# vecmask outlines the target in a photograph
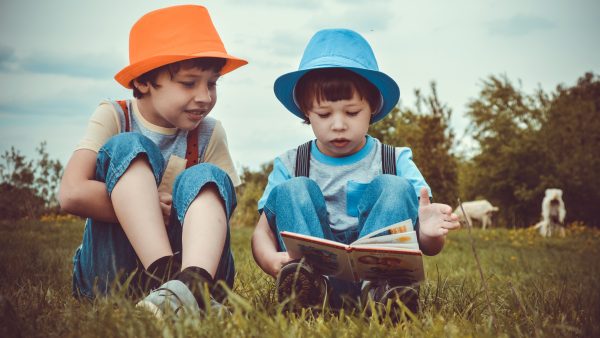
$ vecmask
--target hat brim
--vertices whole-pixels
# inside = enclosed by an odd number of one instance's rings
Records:
[[[283,105],[291,112],[300,118],[305,119],[304,114],[297,105],[294,96],[294,89],[299,79],[308,72],[315,69],[336,68],[342,68],[354,72],[363,77],[377,87],[381,94],[383,102],[378,112],[371,119],[372,124],[382,119],[391,112],[398,102],[400,97],[400,91],[396,82],[390,77],[382,72],[352,67],[332,67],[318,67],[301,70],[285,74],[276,79],[274,86],[274,91],[276,96]]]
[[[230,55],[229,54],[215,51],[216,52],[206,52],[188,55],[160,55],[129,65],[118,72],[115,76],[115,80],[126,88],[131,89],[131,81],[151,70],[172,63],[185,60],[203,57],[209,57],[222,58],[227,60],[220,73],[222,75],[232,71],[248,63],[247,61]]]

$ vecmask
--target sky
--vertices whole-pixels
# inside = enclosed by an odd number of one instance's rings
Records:
[[[439,99],[453,110],[452,127],[460,139],[465,135],[467,103],[479,95],[483,80],[492,75],[505,75],[529,94],[540,88],[547,92],[552,91],[560,84],[571,86],[586,72],[600,73],[600,0],[509,0],[499,1],[477,0],[438,1],[362,0],[227,0],[194,2],[147,0],[55,0],[51,1],[17,0],[0,0],[0,154],[13,147],[30,158],[35,158],[35,148],[45,140],[50,156],[66,163],[85,130],[89,117],[101,100],[130,98],[132,94],[114,81],[113,76],[128,64],[128,33],[135,21],[148,11],[177,4],[191,3],[203,5],[207,8],[228,52],[249,61],[248,65],[222,77],[218,85],[218,102],[210,115],[221,121],[226,129],[230,149],[238,170],[245,167],[255,170],[285,151],[313,137],[311,129],[286,110],[274,96],[272,86],[278,76],[297,69],[304,47],[317,30],[325,28],[350,28],[360,33],[371,43],[381,70],[396,80],[401,88],[401,107],[415,107],[414,89],[421,89],[427,95],[431,81],[436,81]]]

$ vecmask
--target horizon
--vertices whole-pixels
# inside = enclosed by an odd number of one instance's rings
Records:
[[[428,96],[430,81],[436,81],[439,100],[453,110],[451,125],[458,139],[462,138],[469,121],[464,115],[468,102],[478,96],[482,81],[493,75],[504,75],[527,95],[540,88],[549,94],[559,85],[571,86],[587,72],[600,73],[600,46],[594,42],[596,33],[600,31],[600,3],[589,0],[570,2],[537,0],[525,3],[514,1],[499,2],[468,0],[455,4],[427,2],[418,4],[401,0],[371,0],[367,9],[358,1],[288,1],[284,4],[271,0],[252,1],[203,1],[229,53],[248,60],[249,64],[223,77],[219,82],[219,99],[211,115],[221,121],[226,129],[231,153],[239,172],[245,167],[255,170],[283,152],[313,137],[311,129],[286,110],[273,95],[272,85],[277,76],[296,70],[305,45],[318,28],[346,27],[361,33],[372,46],[381,70],[396,80],[401,90],[401,107],[414,107],[416,88]],[[97,105],[104,98],[128,98],[133,96],[113,79],[114,74],[128,64],[128,34],[132,24],[149,10],[183,3],[178,1],[134,1],[123,3],[115,0],[74,3],[63,0],[42,3],[27,1],[3,1],[0,17],[0,86],[0,152],[4,152],[13,146],[29,159],[35,158],[35,148],[45,139],[51,159],[59,159],[64,166],[84,132],[89,118]],[[120,8],[116,12],[105,9]]]

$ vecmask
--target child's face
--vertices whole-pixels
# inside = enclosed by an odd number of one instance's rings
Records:
[[[314,133],[317,139],[317,145],[320,151],[326,155],[334,157],[341,157],[350,155],[359,151],[364,145],[366,141],[365,137],[369,129],[371,114],[371,110],[367,101],[363,99],[355,92],[351,99],[335,101],[321,101],[319,104],[315,99],[312,107],[306,114],[309,120]]]
[[[191,130],[198,126],[203,119],[213,108],[217,99],[216,83],[220,75],[212,70],[204,70],[197,68],[181,68],[173,77],[166,71],[160,73],[157,78],[155,87],[149,84],[135,83],[144,96],[139,103],[141,113],[150,122],[157,125],[170,128],[174,127],[186,130]]]

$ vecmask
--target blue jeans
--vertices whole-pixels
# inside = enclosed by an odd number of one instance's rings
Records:
[[[73,295],[91,298],[100,295],[105,295],[124,283],[143,267],[120,224],[104,222],[87,218],[82,243],[76,251],[73,260]],[[226,210],[226,214],[228,221],[237,203],[233,185],[228,175],[222,170],[211,164],[204,163],[190,167],[177,176],[173,186],[171,219],[167,231],[170,244],[173,251],[179,258],[182,250],[182,228],[183,220],[189,206],[206,184],[213,184],[217,187]],[[121,133],[111,138],[99,151],[97,157],[95,179],[106,184],[107,192],[111,194],[115,185],[134,159],[140,156],[145,156],[152,169],[157,187],[160,182],[164,171],[164,160],[158,147],[149,139],[138,133]],[[215,280],[223,280],[232,288],[235,271],[233,257],[230,247],[229,223],[227,225],[227,234],[223,250],[215,276]]]
[[[280,235],[280,231],[288,231],[336,241],[349,244],[359,238],[381,228],[410,218],[418,231],[418,199],[412,186],[407,180],[401,177],[390,175],[379,175],[369,184],[361,198],[358,205],[358,226],[344,231],[333,231],[329,225],[327,211],[324,197],[316,182],[305,177],[293,178],[277,186],[271,191],[263,210],[272,232],[277,236],[279,251],[285,251],[285,246]],[[340,305],[344,298],[348,297],[355,299],[359,296],[361,283],[354,283],[332,278],[328,278],[333,289],[332,306]]]

